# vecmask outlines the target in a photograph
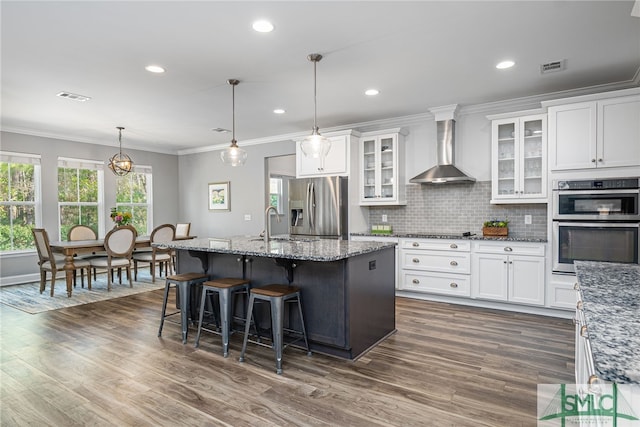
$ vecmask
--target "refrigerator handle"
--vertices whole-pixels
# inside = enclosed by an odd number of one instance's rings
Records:
[[[313,182],[309,184],[308,201],[309,223],[311,230],[315,230],[315,216],[316,218],[315,211],[316,205],[315,200],[316,196],[315,191],[315,185]]]

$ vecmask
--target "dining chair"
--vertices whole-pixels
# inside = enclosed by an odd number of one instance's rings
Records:
[[[150,243],[152,247],[150,252],[144,252],[134,253],[132,257],[134,264],[134,280],[137,280],[138,262],[150,264],[150,271],[152,278],[152,282],[155,283],[156,264],[160,265],[160,275],[162,275],[162,265],[165,264],[165,276],[170,274],[173,268],[172,257],[172,249],[153,246],[153,243],[157,243],[170,242],[174,240],[176,227],[171,224],[164,224],[155,228],[150,235]]]
[[[191,222],[187,223],[177,223],[175,230],[175,238],[189,237],[190,229]],[[173,266],[175,271],[177,263],[177,256],[175,250],[171,250],[171,254]]]
[[[39,259],[38,264],[40,268],[40,293],[44,292],[46,285],[46,271],[51,272],[51,286],[50,295],[54,297],[54,289],[56,277],[58,271],[64,271],[65,261],[61,260],[55,258],[50,246],[48,235],[45,229],[37,228],[33,228],[32,231]],[[75,269],[87,269],[88,285],[88,289],[91,289],[90,261],[79,259],[73,262]]]
[[[177,223],[175,227],[175,237],[185,237],[189,236],[190,228],[190,223]]]
[[[95,268],[102,268],[107,269],[108,291],[111,290],[113,270],[118,268],[119,283],[122,284],[121,269],[126,268],[127,274],[127,278],[131,287],[133,287],[131,276],[132,255],[137,235],[136,229],[132,226],[128,225],[124,225],[115,228],[109,231],[105,237],[104,241],[104,245],[107,257],[98,257],[90,259],[90,265]]]
[[[70,228],[67,234],[67,240],[70,241],[94,240],[98,239],[98,236],[94,229],[86,225],[78,224]],[[89,260],[93,257],[98,256],[106,256],[106,252],[100,252],[87,255],[80,255],[76,258],[82,259]],[[81,270],[81,281],[82,287],[84,284],[84,270]],[[96,270],[97,269],[93,268],[94,280],[97,280],[97,275]],[[74,287],[75,285],[75,271],[74,273]]]

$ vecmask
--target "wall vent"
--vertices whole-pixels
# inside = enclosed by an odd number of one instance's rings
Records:
[[[554,72],[563,71],[565,68],[565,60],[559,60],[561,61],[556,61],[550,62],[543,64],[540,65],[540,70],[541,74],[545,74]]]
[[[64,91],[60,92],[55,95],[62,98],[64,98],[69,99],[80,102],[84,102],[90,100],[91,98],[92,97],[85,96]]]

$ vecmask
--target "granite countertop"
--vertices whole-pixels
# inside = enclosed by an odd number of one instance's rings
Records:
[[[503,237],[485,237],[481,235],[462,236],[462,234],[425,232],[413,232],[384,234],[375,234],[368,232],[355,233],[355,232],[349,234],[353,236],[384,237],[409,238],[420,238],[443,239],[470,240],[502,241],[526,242],[543,243],[548,242],[548,239],[516,237],[511,236]]]
[[[636,264],[625,264],[585,261],[575,261],[576,273],[583,300],[583,307],[587,329],[596,371],[599,378],[610,382],[640,384],[640,266]]]
[[[335,261],[377,251],[386,248],[395,246],[395,243],[373,242],[365,242],[331,239],[306,239],[290,238],[286,236],[279,236],[272,238],[266,247],[263,238],[255,236],[236,236],[227,238],[204,238],[181,241],[174,241],[170,243],[152,244],[156,246],[198,251],[265,257],[317,261]]]

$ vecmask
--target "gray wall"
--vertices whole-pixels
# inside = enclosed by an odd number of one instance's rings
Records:
[[[48,231],[51,240],[56,240],[59,233],[57,203],[57,159],[61,157],[105,161],[119,150],[114,140],[112,145],[99,145],[5,132],[1,132],[1,147],[2,151],[37,154],[41,154],[42,194],[42,226]],[[165,223],[176,223],[178,219],[178,156],[155,153],[124,148],[123,151],[131,156],[136,164],[151,166],[153,170],[153,226]],[[12,276],[16,277],[38,273],[36,252],[32,254],[14,254],[0,256],[0,270],[2,279]],[[104,180],[105,193],[104,197],[106,222],[110,221],[108,217],[110,207],[115,205],[115,187],[116,177],[109,169],[105,167]],[[106,223],[106,230],[110,229],[111,223]]]
[[[223,164],[220,159],[220,150],[200,152],[195,154],[181,155],[178,160],[180,189],[179,200],[180,209],[179,214],[180,221],[191,222],[191,234],[201,237],[227,237],[235,235],[258,235],[264,228],[264,213],[266,205],[265,190],[266,165],[265,158],[295,153],[295,145],[293,141],[285,141],[266,144],[245,146],[239,141],[238,145],[247,150],[248,156],[247,162],[243,166],[233,167]],[[208,211],[207,191],[209,183],[230,181],[230,211]],[[245,220],[245,215],[249,215],[251,220]]]

